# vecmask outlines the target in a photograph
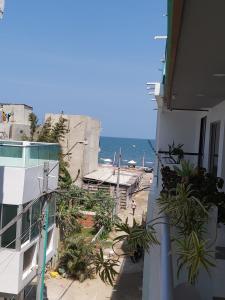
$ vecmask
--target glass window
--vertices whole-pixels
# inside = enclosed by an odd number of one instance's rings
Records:
[[[45,161],[49,161],[49,147],[44,146],[40,146],[38,147],[39,149],[39,159]]]
[[[204,117],[202,119],[201,117],[200,133],[199,146],[199,150],[198,165],[199,167],[203,167],[204,152],[205,142],[206,125],[207,119],[208,118]]]
[[[220,122],[213,122],[215,123],[211,123],[210,134],[210,139],[209,164],[209,172],[216,176],[217,176],[218,162],[219,146],[220,128]]]
[[[40,222],[39,221],[41,218],[41,199],[43,198],[41,198],[32,206],[31,219],[31,240],[35,238],[39,235],[39,226]]]
[[[53,197],[49,202],[49,212],[48,225],[49,227],[54,224],[55,220],[55,204],[56,206],[55,200]]]
[[[2,247],[15,248],[16,230],[16,224],[14,224],[5,232],[4,232],[2,236],[1,245]],[[15,205],[7,205],[3,204],[2,219],[2,227],[6,226],[17,214],[17,206]]]
[[[22,147],[12,146],[0,145],[0,156],[3,157],[9,157],[18,158],[22,158],[22,153],[23,149]]]
[[[22,219],[22,235],[21,242],[22,244],[29,240],[30,234],[30,208],[28,211],[23,214]],[[23,204],[23,210],[27,205],[26,203],[24,206]]]
[[[52,160],[59,160],[59,155],[60,149],[59,145],[51,145],[49,149],[50,153],[49,154],[49,159]]]

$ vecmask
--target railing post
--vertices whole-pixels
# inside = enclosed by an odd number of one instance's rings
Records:
[[[173,277],[172,258],[171,248],[170,237],[170,233],[169,222],[168,217],[165,216],[163,222],[161,226],[161,291],[160,300],[173,300]]]

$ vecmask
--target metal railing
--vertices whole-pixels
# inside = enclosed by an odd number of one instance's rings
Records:
[[[173,300],[173,289],[174,291],[173,278],[172,257],[171,251],[170,232],[169,224],[168,219],[165,215],[162,220],[161,229],[161,256],[160,258],[161,270],[160,274],[161,278],[161,289],[160,300]]]

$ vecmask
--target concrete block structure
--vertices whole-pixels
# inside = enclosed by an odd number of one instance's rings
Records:
[[[6,231],[0,237],[0,299],[16,299],[23,290],[37,275],[38,254],[39,250],[41,212],[43,203],[43,185],[44,163],[48,162],[49,166],[49,170],[53,169],[48,176],[48,187],[47,194],[58,188],[58,161],[59,145],[55,144],[51,144],[27,142],[23,142],[0,140],[0,228],[4,227],[14,218],[24,210],[26,206],[32,202],[32,206]],[[47,262],[51,259],[55,253],[56,249],[55,236],[55,203],[53,197],[49,201],[49,220],[48,233],[47,256]]]
[[[23,135],[29,136],[30,132],[30,127],[29,116],[31,112],[32,114],[33,109],[32,107],[25,104],[16,104],[4,103],[0,103],[0,139],[9,139],[20,140]]]
[[[45,120],[50,118],[53,123],[58,121],[61,116],[67,120],[67,123],[66,123],[68,131],[62,144],[63,153],[71,153],[64,158],[68,163],[68,169],[72,178],[77,186],[82,186],[83,180],[83,176],[97,170],[98,165],[99,142],[101,125],[99,120],[94,119],[88,116],[77,115],[55,114],[51,114],[49,113],[45,115]]]

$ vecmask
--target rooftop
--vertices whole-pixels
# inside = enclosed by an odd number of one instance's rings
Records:
[[[111,184],[116,185],[117,183],[118,172],[116,168],[107,166],[103,167],[100,167],[95,171],[91,173],[84,176],[84,180],[103,182]],[[134,170],[130,171],[129,169],[121,169],[120,174],[120,185],[126,186],[130,186],[134,184],[141,176],[143,172],[138,170]]]
[[[29,105],[21,103],[12,103],[0,102],[0,105],[3,105],[1,106],[6,105],[19,106],[23,106],[29,108],[29,109],[33,109],[33,107]]]

